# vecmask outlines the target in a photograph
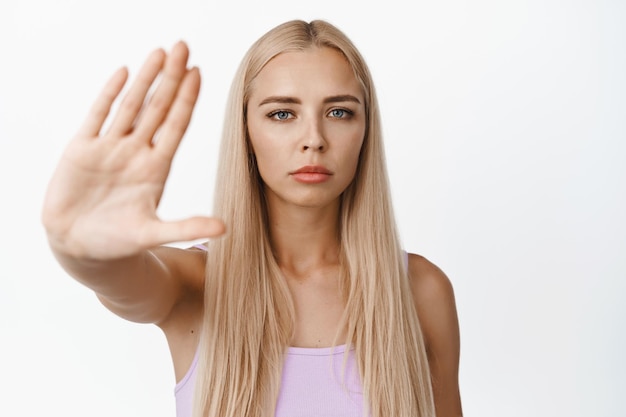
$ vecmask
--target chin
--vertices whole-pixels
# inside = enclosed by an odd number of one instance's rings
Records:
[[[309,192],[295,196],[284,196],[281,200],[285,203],[290,204],[297,207],[313,209],[322,209],[332,207],[339,207],[340,199],[341,194],[321,192]]]

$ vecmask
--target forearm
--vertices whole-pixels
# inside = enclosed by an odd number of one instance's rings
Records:
[[[168,309],[170,302],[176,294],[174,280],[168,279],[169,271],[152,250],[145,250],[134,255],[116,259],[100,260],[74,256],[51,244],[52,251],[58,262],[68,274],[85,286],[94,291],[103,305],[117,315],[133,322],[155,323],[159,321]]]
[[[69,253],[50,241],[50,247],[56,259],[62,268],[72,277],[98,294],[110,296],[118,292],[125,292],[126,287],[132,287],[132,281],[140,280],[145,273],[146,265],[146,253],[142,252],[134,255],[116,259],[101,260],[90,258],[87,256],[79,256]]]

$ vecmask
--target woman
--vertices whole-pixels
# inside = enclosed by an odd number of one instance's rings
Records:
[[[70,274],[96,292],[105,307],[131,321],[154,323],[164,331],[171,351],[177,380],[177,416],[195,416],[283,416],[314,415],[365,416],[461,416],[458,382],[459,338],[453,290],[445,274],[423,257],[403,252],[396,231],[387,180],[376,95],[366,63],[346,36],[326,21],[291,21],[272,29],[253,45],[244,58],[232,86],[225,120],[216,193],[215,218],[197,217],[171,223],[159,221],[156,211],[174,154],[188,124],[199,92],[200,77],[197,68],[187,69],[188,49],[179,42],[167,56],[161,49],[149,56],[106,131],[101,133],[111,107],[127,79],[126,69],[118,71],[105,87],[75,139],[69,145],[51,181],[43,210],[43,220],[54,255]],[[209,237],[207,245],[184,250],[160,245]],[[152,96],[145,100],[158,75],[162,78]]]

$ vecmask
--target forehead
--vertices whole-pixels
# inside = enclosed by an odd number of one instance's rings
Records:
[[[282,53],[271,59],[259,73],[252,84],[251,100],[261,99],[265,96],[272,95],[305,96],[326,96],[338,94],[351,94],[362,98],[361,86],[355,75],[351,66],[343,54],[334,48],[326,47],[312,47],[302,51],[295,51]]]

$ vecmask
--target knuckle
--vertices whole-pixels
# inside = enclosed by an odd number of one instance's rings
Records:
[[[169,105],[169,101],[168,99],[159,95],[155,95],[157,96],[153,96],[150,102],[150,107],[160,112],[166,111],[168,109]]]
[[[141,108],[143,104],[143,100],[137,98],[131,95],[125,97],[120,106],[121,110],[126,111],[136,112]]]
[[[187,125],[187,121],[183,118],[179,117],[173,117],[168,122],[169,126],[169,130],[174,134],[179,134],[183,133],[186,129]]]

